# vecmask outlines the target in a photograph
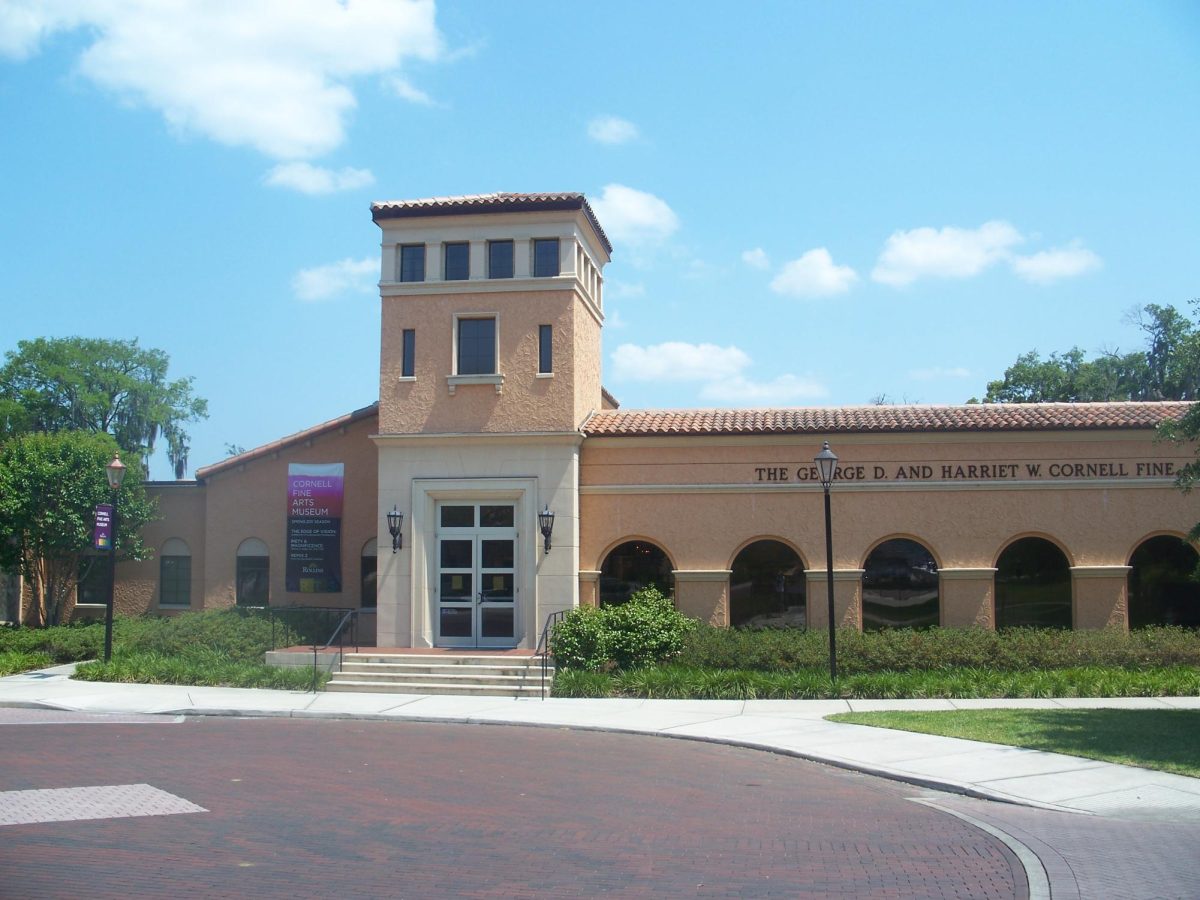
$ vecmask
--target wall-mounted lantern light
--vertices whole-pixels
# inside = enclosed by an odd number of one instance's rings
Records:
[[[402,533],[403,517],[403,513],[399,512],[398,508],[394,506],[393,510],[387,513],[386,517],[388,530],[392,538],[392,544],[393,554],[403,547]]]
[[[551,539],[555,517],[555,513],[549,510],[547,505],[538,515],[539,527],[544,539],[544,549],[545,553],[549,553],[551,549]]]

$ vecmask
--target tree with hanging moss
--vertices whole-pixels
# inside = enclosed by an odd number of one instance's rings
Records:
[[[83,431],[61,431],[54,433],[25,433],[6,440],[0,447],[0,543],[0,568],[19,572],[26,580],[31,598],[26,622],[33,626],[55,625],[68,620],[73,605],[72,596],[82,565],[91,554],[95,506],[113,501],[105,469],[118,448],[112,436]],[[145,558],[146,552],[141,539],[141,528],[156,515],[155,504],[146,495],[141,461],[130,459],[125,480],[117,495],[118,527],[116,545],[117,560]]]
[[[0,441],[18,434],[33,432],[87,431],[111,434],[122,449],[146,461],[160,437],[166,440],[168,458],[178,479],[186,473],[189,439],[185,425],[207,417],[207,401],[194,395],[191,377],[172,379],[168,377],[169,358],[164,351],[140,347],[137,340],[109,340],[96,338],[68,337],[19,341],[16,351],[9,351],[0,373]]]

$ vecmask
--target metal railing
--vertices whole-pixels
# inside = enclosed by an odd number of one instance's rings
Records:
[[[542,631],[534,655],[540,657],[541,679],[541,700],[546,699],[546,681],[550,652],[549,641],[554,627],[564,619],[569,610],[560,610],[549,614]]]

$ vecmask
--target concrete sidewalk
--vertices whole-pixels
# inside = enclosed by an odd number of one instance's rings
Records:
[[[992,708],[1073,709],[1200,709],[1200,697],[1028,700],[693,701],[625,699],[502,699],[460,696],[429,696],[371,693],[307,693],[271,690],[80,682],[68,679],[73,666],[62,666],[0,679],[0,707],[42,708],[96,713],[318,717],[563,727],[666,736],[768,750],[940,790],[1037,807],[1147,821],[1200,822],[1200,779],[1068,756],[992,744],[828,722],[822,717],[837,712],[908,709],[933,710]]]

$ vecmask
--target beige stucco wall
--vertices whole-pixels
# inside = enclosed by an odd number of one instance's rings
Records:
[[[159,583],[161,550],[167,541],[174,538],[184,541],[191,554],[191,608],[202,608],[204,593],[206,487],[195,482],[160,482],[147,485],[147,494],[157,502],[158,518],[143,528],[143,542],[151,554],[147,560],[118,564],[114,611],[121,615],[135,615],[150,612],[173,614],[183,611],[183,607],[160,607]]]
[[[382,305],[379,432],[387,434],[555,431],[576,430],[583,418],[578,409],[598,409],[600,395],[598,373],[599,327],[589,313],[577,310],[584,301],[570,289],[428,295],[383,296]],[[495,315],[499,345],[497,363],[504,380],[499,392],[492,384],[457,385],[452,395],[446,378],[454,373],[455,315]],[[553,326],[553,376],[539,376],[539,326],[544,323]],[[411,380],[400,379],[403,330],[415,329],[415,374]],[[588,319],[592,321],[588,335],[576,332]],[[577,370],[585,372],[578,394],[575,383]]]
[[[926,545],[940,568],[978,570],[942,580],[942,624],[991,624],[993,617],[990,573],[1003,549],[1017,537],[1047,537],[1063,549],[1074,574],[1076,627],[1125,623],[1124,575],[1095,567],[1125,566],[1133,550],[1150,535],[1165,532],[1184,534],[1200,516],[1196,498],[1178,493],[1170,476],[1138,474],[1138,464],[1180,465],[1188,459],[1188,449],[1155,443],[1152,433],[1109,432],[1050,435],[1033,433],[938,435],[839,435],[832,440],[841,465],[855,478],[836,482],[831,495],[835,576],[861,569],[872,549],[887,538],[907,537]],[[599,570],[609,550],[628,539],[651,540],[666,551],[676,571],[729,569],[738,551],[754,540],[772,537],[795,547],[807,571],[825,569],[823,495],[818,482],[796,480],[797,470],[810,467],[822,436],[690,438],[604,438],[585,441],[581,461],[581,568]],[[834,585],[841,624],[859,624],[860,588],[853,576]],[[810,624],[824,623],[824,579],[808,579]],[[1091,463],[1107,475],[1092,477],[1050,477],[1050,467]],[[943,465],[953,474],[986,464],[1007,477],[943,477]],[[930,466],[931,478],[895,479],[899,467]],[[704,619],[720,619],[721,612],[697,608]],[[1039,477],[1030,477],[1029,465],[1041,466]],[[877,466],[885,477],[874,481]]]
[[[360,604],[361,552],[365,541],[378,539],[379,531],[387,541],[386,525],[377,518],[377,465],[375,448],[368,436],[375,431],[376,418],[369,416],[279,451],[213,474],[206,480],[207,512],[204,536],[205,558],[201,568],[193,561],[193,572],[202,568],[204,584],[203,607],[210,608],[235,605],[236,552],[243,539],[258,538],[266,544],[270,553],[269,601],[271,605],[301,605],[357,608]],[[285,590],[287,499],[287,471],[289,463],[339,463],[345,464],[342,533],[342,592],[315,594],[290,593]],[[199,605],[195,595],[192,606]]]

